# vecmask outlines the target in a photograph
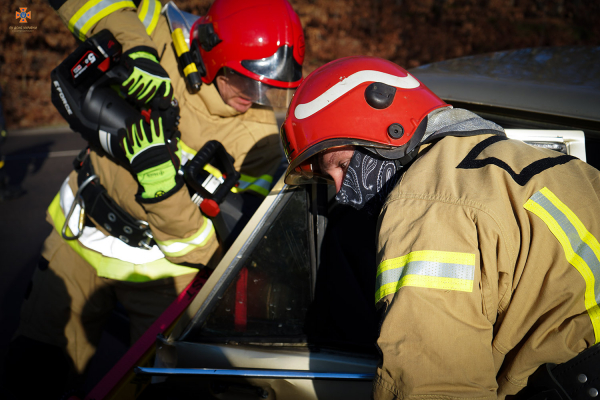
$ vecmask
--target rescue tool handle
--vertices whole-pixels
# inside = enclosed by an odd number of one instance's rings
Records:
[[[203,197],[214,200],[217,203],[221,203],[225,197],[238,182],[240,175],[235,169],[232,160],[221,143],[215,140],[211,140],[206,143],[198,152],[194,158],[186,164],[184,173],[186,182],[193,189]],[[201,176],[205,173],[204,166],[210,162],[225,175],[224,182],[212,193],[202,186]]]
[[[202,83],[201,76],[195,63],[181,28],[177,28],[172,33],[173,46],[174,46],[182,71],[185,77],[186,82],[191,93],[195,93],[199,91]]]

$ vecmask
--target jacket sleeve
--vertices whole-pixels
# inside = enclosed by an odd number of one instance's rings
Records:
[[[104,29],[108,29],[123,46],[123,52],[138,46],[146,46],[156,49],[156,47],[150,38],[145,27],[137,13],[135,3],[130,0],[121,1],[117,0],[50,0],[50,4],[58,13],[60,17],[75,37],[81,41]],[[144,11],[148,8],[145,4],[155,0],[143,0]]]
[[[201,213],[198,207],[191,200],[186,187],[184,187],[166,199],[156,203],[143,205],[136,201],[136,195],[138,188],[138,184],[129,171],[113,162],[106,157],[99,156],[96,152],[92,151],[90,155],[94,171],[99,177],[108,194],[115,202],[136,219],[147,221],[157,244],[168,260],[177,264],[186,263],[207,265],[218,247],[218,243],[212,222]],[[103,230],[104,234],[110,234]]]
[[[492,348],[493,325],[496,315],[489,283],[495,280],[484,271],[496,271],[496,245],[491,254],[485,254],[485,247],[498,240],[493,221],[473,208],[440,199],[396,198],[388,201],[380,217],[377,263],[376,303],[383,316],[377,344],[383,356],[374,384],[374,398],[378,400],[399,398],[456,399],[461,398],[496,399],[496,370]]]
[[[155,241],[168,260],[175,263],[186,263],[207,265],[217,249],[218,245],[214,227],[210,219],[201,214],[200,210],[190,199],[187,187],[184,186],[177,192],[168,198],[159,202],[150,204],[142,204],[147,214],[147,220],[153,232]]]

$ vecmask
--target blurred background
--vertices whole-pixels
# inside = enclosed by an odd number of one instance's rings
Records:
[[[600,1],[594,0],[289,0],[302,20],[306,38],[305,75],[324,63],[340,57],[352,55],[373,55],[388,59],[408,68],[452,58],[495,51],[539,46],[600,45]],[[13,129],[65,124],[50,102],[50,71],[76,47],[75,40],[45,0],[2,0],[0,8],[0,85],[4,91],[3,102],[9,131]],[[38,27],[30,32],[14,32],[9,25],[16,25],[15,12],[21,7],[26,7],[33,15],[28,25]],[[175,2],[183,10],[201,15],[208,9],[212,0],[180,0]]]

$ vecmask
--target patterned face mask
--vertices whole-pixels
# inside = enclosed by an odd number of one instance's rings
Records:
[[[339,203],[349,205],[359,210],[364,208],[368,213],[373,215],[378,213],[386,198],[397,182],[400,175],[399,170],[394,162],[390,160],[375,158],[373,154],[360,147],[356,147],[342,185],[341,190],[336,194],[336,199]]]

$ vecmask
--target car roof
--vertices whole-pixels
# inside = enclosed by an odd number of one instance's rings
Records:
[[[434,63],[411,69],[410,72],[443,99],[451,103],[455,102],[475,104],[579,119],[600,122],[600,47],[576,46],[574,47],[558,47],[532,48],[499,52],[465,57]]]

